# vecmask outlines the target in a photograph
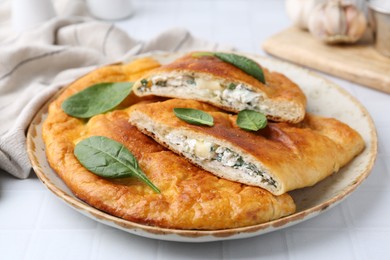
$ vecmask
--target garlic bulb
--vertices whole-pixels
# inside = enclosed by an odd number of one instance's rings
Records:
[[[308,25],[310,33],[316,37],[328,43],[334,43],[345,42],[350,43],[355,42],[361,38],[365,31],[367,26],[367,22],[363,13],[356,8],[356,6],[350,3],[345,3],[341,0],[330,0],[329,2],[323,3],[316,7],[310,15]]]
[[[312,11],[318,4],[322,3],[327,0],[286,0],[285,5],[287,14],[289,17],[293,22],[293,24],[303,29],[308,29],[308,22],[309,16]]]

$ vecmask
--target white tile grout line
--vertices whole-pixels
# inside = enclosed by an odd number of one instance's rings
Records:
[[[288,259],[291,259],[291,246],[290,244],[290,248],[288,244],[287,234],[286,230],[280,230],[280,232],[283,232],[283,246],[286,250],[286,255]],[[278,232],[277,230],[276,232]]]
[[[380,155],[379,157],[379,154],[377,160],[382,159],[384,164],[385,172],[385,173],[390,179],[390,155]],[[390,183],[387,184],[390,185]]]
[[[156,250],[156,259],[158,260],[160,259],[161,245],[162,241],[160,240],[157,241]]]
[[[103,232],[103,224],[101,223],[97,223],[93,240],[92,247],[91,245],[89,256],[90,254],[90,259],[93,260],[98,259],[98,257],[97,253],[99,252],[98,247],[99,249],[101,239]]]
[[[290,234],[284,230],[283,229],[284,234],[284,238],[287,251],[286,254],[288,258],[289,259],[293,259],[292,256],[292,254],[294,246],[292,240],[293,242],[293,239],[291,235],[292,234]],[[288,229],[291,230],[291,229],[292,228]]]
[[[217,242],[218,244],[218,259],[226,259],[227,256],[225,254],[225,241],[221,241]]]
[[[373,227],[365,228],[360,228],[353,225],[353,222],[351,218],[352,214],[349,207],[345,204],[346,205],[341,207],[341,212],[345,219],[346,227],[346,231],[348,232],[349,240],[351,241],[352,247],[353,248],[352,252],[356,260],[357,259],[364,259],[359,255],[359,251],[361,251],[361,248],[359,248],[359,241],[358,241],[356,232],[359,231],[369,231],[373,232],[384,231],[390,231],[390,227],[377,227],[371,228]],[[370,191],[374,193],[374,190]]]
[[[37,238],[40,227],[41,222],[43,218],[43,216],[44,208],[47,204],[49,193],[48,189],[42,192],[44,192],[44,197],[38,210],[39,210],[38,214],[37,219],[35,222],[35,225],[32,233],[28,242],[27,248],[24,253],[23,255],[23,259],[29,259],[30,252],[33,248],[32,247],[33,242],[36,241],[36,236]],[[52,195],[51,193],[50,196]]]
[[[348,208],[349,207],[340,205],[342,215],[346,224],[346,230],[348,234],[348,238],[352,247],[352,254],[353,254],[355,259],[358,259],[358,250],[357,246],[358,246],[356,238],[354,234],[354,227],[352,224],[352,220],[350,219],[351,213]]]
[[[350,238],[351,242],[352,242],[353,254],[355,259],[362,259],[358,252],[359,252],[359,243],[355,233],[356,233],[356,230],[349,229],[348,231]]]

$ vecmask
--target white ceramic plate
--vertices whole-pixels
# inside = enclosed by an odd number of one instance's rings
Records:
[[[245,238],[255,236],[290,226],[318,215],[340,202],[355,190],[369,174],[375,161],[377,150],[377,138],[375,128],[371,118],[367,111],[358,101],[345,91],[336,85],[302,68],[283,62],[268,58],[247,54],[243,54],[256,60],[264,66],[274,71],[282,72],[300,86],[307,96],[308,102],[308,111],[313,113],[336,118],[348,124],[359,132],[365,141],[366,147],[364,151],[350,163],[335,174],[314,186],[290,192],[297,206],[297,210],[295,214],[273,221],[248,227],[211,231],[187,230],[168,229],[143,225],[112,216],[92,207],[75,197],[49,165],[45,153],[45,147],[42,137],[42,123],[47,116],[48,106],[51,100],[44,105],[36,115],[29,128],[27,138],[28,152],[34,169],[40,180],[56,195],[73,208],[87,216],[100,222],[126,231],[138,235],[156,239],[187,242],[202,242]],[[153,53],[152,56],[164,64],[170,62],[182,54]]]

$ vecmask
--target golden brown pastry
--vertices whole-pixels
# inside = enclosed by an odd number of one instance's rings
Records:
[[[212,56],[195,56],[190,53],[175,61],[152,71],[146,76],[141,78],[135,83],[133,88],[136,95],[141,96],[146,96],[153,95],[176,98],[196,100],[206,102],[226,110],[234,112],[238,112],[245,109],[255,110],[264,114],[271,120],[285,122],[298,122],[303,120],[305,113],[306,99],[304,94],[298,86],[282,74],[268,71],[268,69],[263,68],[265,79],[265,84],[232,65]]]
[[[43,125],[43,137],[45,142],[48,161],[52,167],[76,196],[96,208],[118,217],[135,222],[169,228],[186,229],[202,229],[207,230],[224,229],[247,226],[265,222],[291,214],[295,211],[295,205],[291,197],[287,194],[276,196],[260,188],[249,186],[219,178],[193,165],[184,159],[161,146],[152,139],[143,134],[128,122],[130,108],[123,109],[96,116],[88,120],[75,118],[65,114],[61,108],[62,102],[68,97],[95,83],[102,82],[131,81],[149,69],[159,66],[152,60],[146,58],[125,66],[112,66],[99,69],[91,73],[72,84],[59,96],[52,103],[49,108],[49,114]],[[152,182],[161,190],[160,194],[156,193],[144,183],[135,178],[113,179],[105,179],[90,172],[79,163],[73,153],[75,145],[78,141],[91,136],[105,136],[124,144],[134,155],[137,159],[141,168]],[[136,99],[132,95],[122,103],[121,108],[126,107],[136,102],[152,102]]]
[[[250,185],[259,186],[277,195],[299,188],[311,186],[337,171],[363,150],[364,142],[360,135],[347,125],[335,119],[306,114],[305,120],[298,124],[278,123],[268,123],[267,127],[256,132],[250,132],[240,129],[236,124],[237,116],[218,111],[212,106],[196,101],[190,100],[172,99],[167,101],[148,104],[135,105],[130,116],[130,122],[143,132],[154,138],[156,141],[183,156],[193,163],[220,177]],[[176,117],[173,108],[192,108],[208,112],[214,119],[214,126],[205,126],[193,125],[183,121]]]

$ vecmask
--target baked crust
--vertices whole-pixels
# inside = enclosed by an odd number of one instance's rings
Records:
[[[62,102],[68,97],[95,83],[104,82],[132,81],[151,69],[157,67],[158,63],[148,58],[144,58],[125,66],[117,65],[101,68],[74,82],[50,104],[48,116],[43,125],[43,137],[46,147],[47,158],[51,166],[76,196],[92,206],[108,213],[134,222],[168,228],[187,229],[202,229],[207,230],[224,229],[247,226],[265,222],[291,214],[295,211],[295,205],[291,197],[287,194],[276,196],[260,188],[244,185],[219,178],[197,167],[158,144],[152,139],[144,135],[128,122],[131,105],[138,102],[154,102],[130,95],[120,106],[121,109],[85,120],[71,117],[64,113],[61,107]],[[73,153],[74,148],[76,143],[85,138],[98,135],[109,137],[125,145],[136,157],[141,167],[150,180],[161,190],[161,194],[157,194],[145,184],[134,178],[114,179],[106,179],[91,173],[78,162]]]
[[[296,189],[313,185],[340,169],[364,149],[364,141],[358,133],[347,125],[333,118],[328,118],[307,114],[304,120],[299,124],[277,123],[269,122],[266,128],[255,132],[251,132],[240,129],[236,124],[236,115],[216,111],[214,107],[197,101],[176,99],[172,99],[163,102],[135,105],[130,116],[130,122],[162,144],[174,151],[185,156],[185,154],[167,141],[167,133],[182,134],[194,138],[221,145],[241,154],[243,158],[254,162],[277,182],[275,187],[259,178],[244,176],[237,171],[229,175],[232,167],[226,167],[212,168],[206,165],[205,160],[200,160],[191,154],[185,157],[190,161],[220,177],[264,188],[277,195]],[[214,127],[202,126],[189,124],[177,118],[173,113],[173,108],[192,108],[207,111],[214,119]],[[151,128],[155,130],[152,134]]]
[[[301,89],[291,80],[282,74],[275,72],[270,72],[267,68],[262,67],[266,81],[265,85],[258,80],[234,66],[219,59],[213,56],[197,56],[190,53],[169,64],[157,68],[135,82],[134,87],[134,91],[136,95],[141,96],[156,95],[174,98],[188,99],[202,101],[232,112],[238,112],[242,110],[230,105],[223,104],[220,99],[209,99],[192,94],[186,94],[179,91],[170,91],[165,93],[153,91],[145,92],[139,91],[142,87],[141,81],[145,79],[149,80],[157,75],[168,75],[172,73],[176,76],[185,75],[196,75],[199,77],[217,81],[240,83],[244,84],[254,92],[263,94],[260,106],[266,104],[267,108],[261,111],[270,119],[281,122],[291,122],[296,123],[303,120],[305,114],[306,98]],[[275,111],[276,107],[280,111]],[[268,110],[275,110],[274,112]]]

